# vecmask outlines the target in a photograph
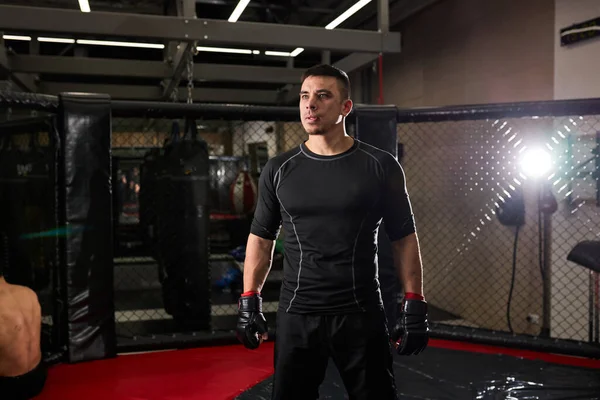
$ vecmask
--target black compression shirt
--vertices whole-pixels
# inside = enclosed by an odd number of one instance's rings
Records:
[[[250,233],[266,239],[276,240],[280,227],[284,232],[284,249],[285,253],[283,277],[279,307],[286,312],[323,314],[365,311],[382,304],[377,271],[377,232],[382,219],[390,241],[396,241],[416,231],[402,167],[392,155],[355,139],[352,149],[333,157],[314,154],[304,145],[270,159],[261,174],[258,192],[259,198]]]

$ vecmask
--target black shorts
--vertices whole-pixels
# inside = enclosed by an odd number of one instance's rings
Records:
[[[324,379],[329,358],[332,359],[340,374],[350,400],[398,400],[393,369],[392,347],[389,338],[384,310],[380,309],[376,312],[341,315],[303,315],[286,313],[280,310],[277,315],[277,330],[275,342],[275,368],[273,384],[272,400],[317,400],[319,396],[319,388]]]
[[[39,362],[41,363],[31,371],[22,375],[14,377],[0,377],[0,398],[4,398],[14,400],[28,400],[33,398],[41,393],[45,385],[47,374],[47,370],[43,362]]]

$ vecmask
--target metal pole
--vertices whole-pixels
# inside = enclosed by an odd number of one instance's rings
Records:
[[[384,33],[389,33],[389,25],[390,21],[389,14],[389,0],[378,0],[378,28],[379,32]]]
[[[589,341],[591,344],[594,340],[594,315],[595,309],[594,311],[595,303],[595,281],[594,272],[590,269],[588,277],[589,284],[588,285],[588,336]]]
[[[552,254],[552,212],[543,212],[541,208],[542,197],[544,192],[544,185],[547,184],[543,182],[539,184],[539,192],[538,203],[540,210],[539,212],[542,212],[543,233],[543,269],[544,273],[543,292],[543,320],[541,332],[541,337],[550,337],[551,325],[551,309],[552,275],[551,261],[552,259],[551,252]]]

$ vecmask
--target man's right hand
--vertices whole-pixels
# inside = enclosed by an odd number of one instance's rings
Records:
[[[262,312],[262,299],[260,294],[251,292],[242,294],[238,302],[237,338],[247,349],[257,349],[262,342],[268,338],[268,329],[267,322]]]

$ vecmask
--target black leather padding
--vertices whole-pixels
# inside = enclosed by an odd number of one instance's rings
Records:
[[[586,268],[600,273],[600,241],[584,241],[577,244],[569,253],[567,257],[567,260],[575,263]]]

